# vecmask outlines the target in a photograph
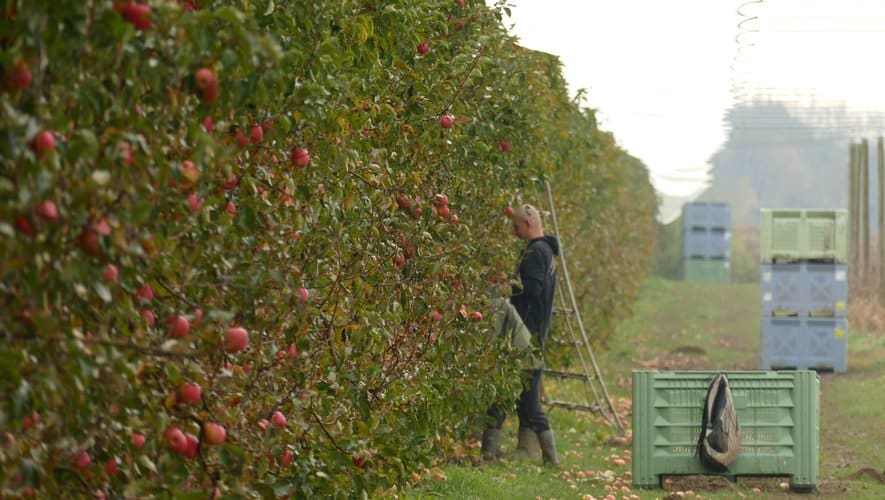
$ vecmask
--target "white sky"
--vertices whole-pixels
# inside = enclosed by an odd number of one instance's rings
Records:
[[[523,46],[560,56],[572,95],[578,88],[588,89],[585,106],[596,109],[601,128],[613,132],[620,145],[648,165],[651,180],[663,200],[658,218],[666,223],[677,216],[683,202],[692,200],[706,189],[711,180],[709,161],[728,137],[722,118],[733,105],[765,95],[819,110],[835,104],[857,109],[885,111],[885,70],[861,75],[857,69],[874,61],[885,45],[885,0],[667,0],[508,0],[512,16],[503,20]]]

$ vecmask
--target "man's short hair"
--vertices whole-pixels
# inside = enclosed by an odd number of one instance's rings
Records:
[[[514,218],[521,220],[526,220],[531,221],[533,225],[540,226],[541,222],[540,212],[533,206],[529,204],[523,204],[517,208],[514,212]]]

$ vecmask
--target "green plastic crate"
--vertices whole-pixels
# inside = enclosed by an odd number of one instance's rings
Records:
[[[804,261],[819,261],[846,264],[848,256],[848,211],[843,209],[824,210],[806,209],[761,209],[760,242],[760,261],[765,264]]]
[[[789,476],[791,488],[798,491],[810,491],[818,486],[819,452],[819,379],[815,371],[743,371],[727,372],[741,433],[741,450],[735,463],[724,474],[707,468],[695,453],[707,388],[716,371],[683,371],[677,372],[633,371],[633,415],[632,476],[635,487],[661,487],[665,475],[721,475],[734,480],[738,476]]]
[[[684,281],[712,282],[713,283],[726,283],[730,282],[730,260],[717,260],[713,259],[709,260],[697,259],[683,259],[682,264],[682,273]]]

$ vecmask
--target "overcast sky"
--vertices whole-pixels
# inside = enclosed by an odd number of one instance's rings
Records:
[[[524,46],[560,56],[571,91],[587,88],[586,106],[597,109],[601,127],[612,132],[622,147],[648,165],[651,181],[664,200],[659,217],[664,223],[674,218],[684,201],[693,199],[710,184],[710,159],[728,137],[722,116],[734,105],[764,96],[811,107],[838,102],[838,106],[885,110],[885,71],[858,73],[858,66],[868,66],[885,45],[885,0],[667,0],[509,0],[512,16],[503,20]]]

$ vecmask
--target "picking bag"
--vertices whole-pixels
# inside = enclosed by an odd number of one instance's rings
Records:
[[[722,472],[727,471],[737,458],[740,450],[740,428],[731,393],[727,376],[723,373],[718,373],[713,378],[709,385],[705,400],[702,418],[701,432],[698,438],[696,452],[700,459],[706,466]]]

